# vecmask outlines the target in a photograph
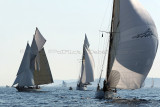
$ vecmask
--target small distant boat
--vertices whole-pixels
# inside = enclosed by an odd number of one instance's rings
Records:
[[[73,90],[73,88],[71,87],[69,87],[69,90]]]
[[[64,80],[62,83],[62,87],[67,87],[67,84]]]
[[[145,87],[145,81],[144,81],[141,87]]]
[[[117,90],[115,89],[127,89],[131,90],[141,88],[143,83],[151,68],[157,52],[158,44],[158,36],[156,27],[150,15],[138,1],[139,0],[113,0],[113,7],[111,24],[111,28],[109,34],[110,39],[109,40],[108,62],[106,74],[106,77],[103,83],[103,90],[98,87],[97,88],[96,96],[98,99],[98,95],[102,96],[107,99],[114,98],[116,94],[115,94]]]
[[[152,77],[152,83],[151,88],[155,87],[154,86],[154,79]]]
[[[91,85],[91,83],[89,83],[94,81],[94,62],[91,52],[89,48],[89,44],[86,34],[85,37],[83,48],[82,61],[81,68],[81,72],[78,83],[77,82],[77,86],[76,89],[79,90],[87,90],[87,85]]]
[[[41,34],[38,29],[37,27],[36,29],[35,34],[33,39],[31,47],[30,46],[27,42],[27,44],[23,58],[17,74],[17,76],[13,84],[13,88],[14,87],[19,91],[38,91],[40,88],[39,84],[40,85],[46,84],[53,83],[53,80],[51,72],[48,61],[46,56],[45,51],[43,47],[46,41],[44,37]]]
[[[10,88],[10,86],[6,85],[6,88]]]

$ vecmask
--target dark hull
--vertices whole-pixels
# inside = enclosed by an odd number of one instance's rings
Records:
[[[85,87],[81,86],[83,87],[76,87],[76,90],[80,90],[84,91],[87,90],[87,87]]]
[[[41,88],[31,87],[26,87],[28,88],[22,87],[14,87],[20,92],[33,92],[41,90],[39,89]]]
[[[101,88],[101,90],[97,90],[95,96],[96,98],[103,99],[103,98],[106,99],[112,99],[119,98],[119,96],[118,98],[116,92],[115,92],[112,90],[104,92]]]
[[[87,85],[81,84],[77,84],[76,90],[80,90],[84,91],[87,90]]]

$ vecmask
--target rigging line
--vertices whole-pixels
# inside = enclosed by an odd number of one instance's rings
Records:
[[[100,65],[103,65],[103,67],[101,69],[100,75],[100,79],[101,81],[102,71],[104,68],[104,64],[105,58],[103,58],[107,56],[105,55],[108,53],[105,53],[103,57],[103,54],[101,58]],[[106,41],[110,38],[105,38],[104,41],[102,50],[106,52],[107,52],[107,48],[104,46],[108,46],[109,42],[110,41]],[[109,14],[109,20],[108,21],[110,22],[112,18],[112,14]],[[102,31],[108,34],[107,35],[106,37],[109,37],[110,32],[107,33],[106,31]],[[107,29],[111,28],[110,27],[110,25],[108,25]],[[112,10],[112,6],[110,9]],[[100,30],[100,32],[101,32],[101,31]]]
[[[102,64],[102,66],[100,76],[98,84],[100,83],[103,71],[105,62],[106,57],[108,49],[109,41],[108,39],[107,45],[105,50],[104,57]]]
[[[105,46],[107,45],[105,44],[106,42],[105,41],[106,39],[101,39],[104,40],[104,41],[103,40],[101,44],[103,44],[102,47],[101,47],[102,49],[101,49],[101,52],[99,51],[100,53],[99,53],[99,63],[98,63],[100,66],[98,68],[98,70],[101,69],[101,66],[103,62],[103,58],[105,57],[103,56],[104,53],[103,52],[105,50]],[[104,36],[103,38],[106,38],[106,36]],[[101,71],[99,75],[101,75]],[[101,37],[102,38],[102,37]]]
[[[101,29],[103,23],[105,18],[108,11],[109,10],[113,8],[111,7],[110,9],[109,7],[111,0],[109,0],[108,5],[107,3],[107,8],[106,8],[104,16],[101,24],[100,29]],[[100,46],[100,42],[101,34],[99,31],[99,37],[98,50],[99,53],[100,48],[99,50]],[[98,54],[98,58],[97,56],[99,64],[102,65],[103,61],[101,60],[100,59],[100,55]],[[109,14],[109,22],[111,19],[111,14]],[[100,67],[98,65],[97,70],[98,71]],[[110,25],[108,25],[107,29],[110,28]],[[101,73],[100,71],[100,78],[102,74]],[[106,47],[103,47],[103,50],[106,50],[104,48]],[[103,55],[101,59],[103,59],[104,56]],[[107,46],[105,44],[102,46]],[[103,42],[106,43],[108,42]],[[108,8],[109,8],[109,9],[108,10]],[[106,41],[107,41],[107,40],[106,39]]]
[[[104,51],[105,51],[107,44],[106,43],[108,42],[105,41],[107,37],[105,35],[105,38],[103,42],[103,44],[102,51]],[[101,61],[101,66],[103,63],[103,58],[104,60],[103,52],[102,52]],[[104,55],[105,55],[105,54],[104,53]]]
[[[77,66],[78,70],[78,72],[80,67],[80,71],[78,75],[78,79],[77,83],[79,83],[81,76],[81,59],[77,59],[78,63],[78,68]]]
[[[108,9],[109,5],[111,0],[109,0],[109,2],[107,1],[108,4],[107,4],[104,16],[103,17],[100,27],[101,30],[102,25],[104,22],[104,20],[106,16]]]
[[[98,53],[97,51],[98,55],[97,58],[98,64],[101,62],[99,58],[100,58],[99,52],[100,48],[99,50],[100,46],[100,42],[101,44],[100,40],[101,36],[99,31],[99,38],[98,47],[98,51],[97,49]],[[97,66],[97,72],[99,70],[99,66]]]

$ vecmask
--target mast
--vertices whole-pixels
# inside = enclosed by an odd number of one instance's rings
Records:
[[[84,46],[83,44],[83,48],[82,61],[81,74],[80,81],[78,82],[82,83],[82,79],[84,71],[84,63],[85,59],[84,55],[85,57]]]
[[[113,2],[112,18],[111,23],[110,36],[109,47],[108,58],[107,69],[106,80],[108,81],[109,76],[111,71],[110,70],[110,62],[111,58],[110,60],[111,56],[111,47],[113,39],[112,35],[113,37],[113,31],[112,33],[113,29],[113,26],[114,14],[115,0]]]
[[[158,44],[158,40],[156,27],[153,20],[146,10],[145,9],[138,1],[139,0],[114,0],[113,5],[113,9],[111,25],[110,42],[109,48],[107,72],[106,77],[109,88],[130,89],[134,89],[141,88],[142,85],[151,68],[152,65],[157,51]]]

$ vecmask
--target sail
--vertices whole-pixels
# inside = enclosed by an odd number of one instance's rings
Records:
[[[83,74],[82,84],[83,83],[87,83],[95,81],[94,80],[94,61],[91,53],[90,50],[85,48],[85,66],[84,64],[85,68]]]
[[[33,54],[32,53],[31,48],[28,43],[23,57],[23,58],[19,69],[17,75],[17,77],[13,84],[14,85],[18,84],[18,86],[33,86],[34,85],[33,74],[30,68],[30,60]]]
[[[81,77],[81,81],[83,84],[91,82],[95,81],[94,80],[94,62],[93,57],[89,49],[89,44],[86,34],[85,36],[84,44],[83,51],[83,56],[82,67],[81,71],[82,69]]]
[[[64,80],[62,83],[62,87],[66,87],[67,85],[67,84]]]
[[[108,74],[108,81],[111,88],[130,89],[134,89],[141,88],[142,85],[151,68],[157,51],[158,43],[157,32],[156,27],[152,19],[148,13],[143,7],[137,0],[114,0],[114,5],[113,14],[112,21],[113,19],[112,25],[110,45],[110,57],[108,61],[109,65],[107,70]]]
[[[154,79],[152,77],[152,83],[151,88],[155,87],[154,86]]]
[[[37,27],[35,33],[32,43],[31,47],[33,51],[34,50],[33,52],[36,54],[38,53],[37,50],[40,51],[43,47],[46,41],[46,40],[42,35],[38,29]]]
[[[51,72],[47,58],[45,52],[44,48],[43,47],[39,53],[40,67],[40,71],[36,71],[35,69],[34,74],[34,79],[35,85],[40,85],[44,84],[53,83],[53,80]]]
[[[85,83],[85,79],[86,77],[84,72],[85,68],[84,69],[85,65],[84,67],[85,63],[84,55],[83,54],[82,58],[81,71],[80,78],[79,76],[80,80],[77,82],[83,83]],[[83,53],[84,53],[84,52],[83,51]],[[84,82],[82,82],[82,81],[83,81]]]
[[[85,34],[84,47],[89,48],[90,45],[88,41],[87,35]]]
[[[35,55],[32,59],[35,59],[31,61],[32,65],[32,67],[31,65],[32,69],[34,69],[38,71],[40,70],[40,65],[39,56],[39,52],[43,47],[46,41],[46,40],[42,35],[38,29],[37,27],[35,33],[35,34],[33,39],[31,47],[33,52]]]

